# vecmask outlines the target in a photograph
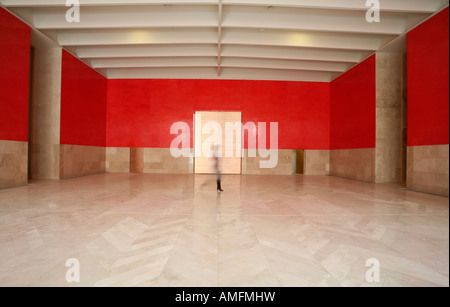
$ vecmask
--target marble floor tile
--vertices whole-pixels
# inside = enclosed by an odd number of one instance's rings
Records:
[[[101,174],[91,176],[55,181],[33,181],[27,186],[0,190],[0,286],[86,286],[215,287],[219,286],[332,287],[356,287],[449,286],[449,198],[408,191],[401,185],[372,184],[325,176],[286,176],[232,175],[224,176],[222,184],[224,192],[217,194],[214,175]],[[80,280],[77,284],[66,281],[66,260],[76,258],[80,265]],[[373,258],[380,262],[380,282],[366,280],[367,260]]]

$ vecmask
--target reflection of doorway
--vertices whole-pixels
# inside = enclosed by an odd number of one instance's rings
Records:
[[[407,107],[408,103],[407,76],[408,76],[407,71],[407,55],[403,53],[402,71],[403,75],[402,80],[402,89],[401,120],[401,135],[402,139],[401,141],[402,145],[401,152],[402,152],[401,157],[401,182],[406,184],[407,176],[407,117],[408,111]]]
[[[130,173],[143,173],[143,159],[144,149],[142,148],[130,148]]]
[[[304,174],[304,150],[296,150],[296,174]]]
[[[214,146],[219,145],[222,157],[220,159],[220,169],[223,174],[241,174],[242,128],[242,116],[241,112],[213,112],[206,111],[202,112],[195,112],[194,135],[194,149],[195,153],[194,168],[194,172],[198,174],[210,174],[215,173],[214,164],[214,160],[212,157]]]

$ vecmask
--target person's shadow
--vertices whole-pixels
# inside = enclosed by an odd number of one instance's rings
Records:
[[[221,208],[221,197],[222,193],[217,193],[216,204],[216,218],[217,222],[220,222]]]

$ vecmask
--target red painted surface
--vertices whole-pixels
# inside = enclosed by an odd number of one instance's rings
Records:
[[[30,28],[5,10],[0,7],[0,140],[23,141],[28,141],[28,115],[29,93],[29,76],[30,54]]]
[[[65,51],[63,51],[62,58],[62,76],[61,99],[61,144],[65,144],[95,146],[106,146],[106,103],[107,83],[106,78],[101,75],[73,56]]]
[[[438,145],[449,144],[449,10],[448,8],[413,30],[407,35],[408,47],[408,146],[433,145]]]
[[[331,103],[330,108],[331,112],[330,127],[330,149],[337,149],[375,148],[376,142],[376,83],[375,56],[372,56],[343,75],[331,83]]]
[[[168,148],[175,135],[170,135],[170,126],[177,121],[184,121],[190,125],[192,136],[193,124],[193,115],[195,111],[242,111],[243,123],[251,121],[260,122],[279,122],[279,149],[329,149],[329,105],[330,87],[329,83],[284,82],[268,81],[199,80],[108,80],[107,135],[107,146],[116,147],[145,147]]]

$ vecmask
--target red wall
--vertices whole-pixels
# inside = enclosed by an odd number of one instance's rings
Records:
[[[193,117],[194,111],[242,111],[243,123],[251,121],[258,122],[266,122],[269,129],[269,122],[279,122],[279,149],[328,149],[329,143],[329,83],[321,83],[260,81],[204,80],[108,80],[107,135],[107,146],[116,147],[145,147],[168,148],[175,136],[170,134],[170,128],[173,122],[184,121],[190,125],[192,137]]]
[[[62,61],[62,76],[61,99],[61,144],[97,146],[106,146],[106,101],[107,83],[106,78],[101,75],[67,52],[63,50]]]
[[[443,11],[415,29],[408,33],[407,39],[408,43],[408,146],[433,145],[449,144],[449,10],[448,8]]]
[[[0,8],[0,140],[24,141],[28,141],[28,115],[29,93],[29,76],[30,54],[30,28],[2,8]]]
[[[376,140],[376,63],[375,55],[369,58],[335,80],[331,84],[331,97],[330,110],[331,114],[330,123],[330,149],[337,149],[375,148]]]

